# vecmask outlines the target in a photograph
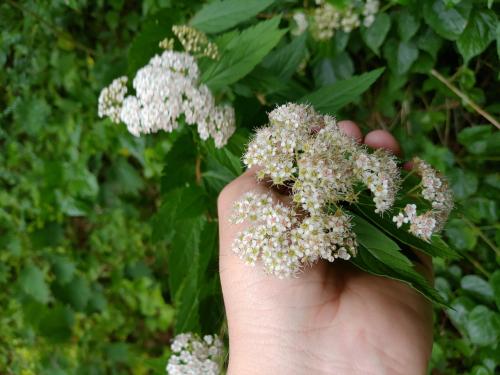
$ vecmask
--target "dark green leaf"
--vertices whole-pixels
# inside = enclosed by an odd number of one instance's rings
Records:
[[[191,26],[206,33],[216,33],[224,31],[233,27],[253,17],[271,5],[275,0],[214,0],[204,5],[195,15],[190,22]]]
[[[462,129],[458,135],[459,142],[465,146],[470,153],[478,155],[482,155],[486,154],[491,155],[496,155],[500,154],[500,133],[494,129],[492,125],[481,125],[477,126],[469,127]]]
[[[272,19],[261,22],[254,26],[244,30],[240,33],[231,33],[232,37],[225,47],[221,51],[221,58],[211,63],[203,72],[201,80],[209,86],[213,91],[229,85],[235,82],[251,72],[256,65],[260,63],[267,54],[276,46],[286,30],[278,28],[280,20],[279,16]]]
[[[462,169],[454,169],[448,174],[451,187],[453,191],[456,198],[462,200],[470,196],[476,192],[478,185],[478,181],[477,177],[473,172],[469,171],[465,171]]]
[[[368,47],[377,55],[379,55],[379,49],[386,37],[389,31],[391,24],[391,20],[390,16],[385,13],[379,13],[376,18],[372,25],[368,28],[362,27],[361,30],[361,34],[362,38]]]
[[[496,270],[492,275],[490,279],[491,286],[493,290],[494,294],[494,298],[497,306],[500,310],[500,270]]]
[[[288,44],[272,52],[263,60],[262,65],[277,75],[281,78],[286,79],[291,77],[296,72],[299,65],[305,57],[307,50],[305,45],[307,33],[304,33],[294,39]]]
[[[452,219],[446,224],[445,232],[452,246],[460,250],[472,250],[475,246],[477,242],[477,232],[471,227],[467,223],[460,219]]]
[[[401,75],[406,73],[410,69],[412,65],[418,57],[419,53],[418,49],[415,43],[411,42],[400,42],[398,47],[397,54],[397,58],[398,64],[396,73]]]
[[[168,238],[174,234],[179,222],[186,220],[195,218],[199,216],[205,211],[207,206],[206,195],[200,187],[196,186],[192,186],[184,188],[178,188],[170,191],[164,200],[153,220],[154,238],[159,239]]]
[[[42,304],[46,304],[49,300],[50,296],[50,291],[45,281],[45,278],[43,272],[37,266],[33,265],[27,265],[21,272],[19,277],[19,281],[22,289],[26,293]]]
[[[469,312],[474,308],[475,304],[473,301],[466,297],[461,297],[454,299],[450,306],[451,308],[447,310],[447,314],[455,327],[463,333],[465,333],[465,327],[468,317]]]
[[[434,31],[443,37],[450,40],[457,40],[466,27],[471,9],[471,2],[467,1],[463,1],[456,5],[451,7],[447,6],[443,0],[432,0],[424,3],[424,19]]]
[[[466,28],[457,40],[457,46],[459,51],[466,63],[473,57],[478,55],[483,52],[486,48],[495,38],[497,23],[497,16],[493,11],[487,10],[477,10],[472,13]]]
[[[363,246],[359,245],[358,253],[356,257],[352,258],[352,262],[361,269],[369,273],[405,282],[433,302],[445,305],[444,301],[440,294],[433,288],[429,284],[422,275],[421,275],[409,266],[404,268],[391,268],[379,260],[367,249]]]
[[[477,297],[479,297],[488,302],[493,301],[493,297],[494,295],[493,290],[488,282],[482,278],[476,275],[467,275],[462,278],[461,283],[461,287],[465,290],[471,293]]]
[[[435,59],[436,59],[438,53],[443,43],[443,39],[440,37],[429,28],[426,28],[424,32],[418,37],[417,42],[418,48],[427,52]]]
[[[196,146],[193,141],[193,137],[191,132],[185,132],[176,139],[172,147],[168,152],[165,158],[165,165],[162,173],[161,184],[161,188],[162,194],[166,194],[171,190],[175,188],[187,186],[195,184],[196,178],[196,165],[197,151]]]
[[[398,20],[398,32],[400,37],[403,42],[408,42],[415,34],[418,30],[420,24],[420,20],[407,8],[405,8],[399,12],[397,20]]]
[[[479,346],[488,346],[497,344],[500,336],[500,315],[484,306],[480,305],[473,308],[469,314],[465,326],[469,337],[472,343]]]
[[[340,81],[328,86],[323,87],[312,93],[302,97],[299,101],[303,103],[309,103],[315,107],[318,111],[326,113],[335,113],[340,109],[357,98],[369,88],[379,77],[383,72],[385,68],[380,68],[351,78],[346,80]]]
[[[135,75],[136,71],[147,63],[151,57],[160,52],[159,42],[165,38],[174,36],[170,28],[175,24],[182,24],[182,17],[180,13],[172,8],[162,10],[148,18],[144,23],[141,31],[134,39],[129,49],[128,56],[128,73],[131,77]]]
[[[72,328],[74,324],[74,313],[69,307],[60,305],[59,304],[54,307],[43,311],[38,326],[39,333],[54,342],[62,342],[67,341],[70,339],[72,332]]]

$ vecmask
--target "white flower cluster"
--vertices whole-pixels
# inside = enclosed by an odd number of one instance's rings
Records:
[[[247,192],[242,199],[236,202],[234,207],[232,221],[237,224],[247,221],[251,224],[247,229],[239,233],[233,244],[233,249],[248,265],[255,265],[260,258],[266,271],[280,278],[295,276],[304,266],[314,262],[321,258],[332,262],[337,258],[349,259],[356,249],[355,239],[351,231],[349,217],[338,210],[336,215],[315,215],[305,218],[300,222],[296,210],[279,202],[275,203],[269,194],[257,194],[253,192]]]
[[[349,33],[360,26],[362,17],[364,26],[369,27],[375,21],[375,16],[379,9],[379,0],[373,0],[359,1],[344,8],[339,8],[324,0],[316,0],[317,7],[313,11],[312,15],[313,21],[313,36],[318,40],[327,40],[333,37],[337,28],[345,32]]]
[[[363,183],[367,186],[374,196],[374,202],[376,206],[375,213],[381,213],[392,207],[395,199],[399,181],[399,172],[395,159],[384,151],[380,149],[371,154],[361,153],[355,161],[357,175],[360,176]]]
[[[356,253],[356,240],[350,224],[350,217],[344,213],[340,207],[341,202],[356,202],[355,186],[360,182],[366,185],[373,194],[377,212],[381,213],[392,207],[399,184],[399,172],[394,158],[382,149],[371,154],[366,149],[341,131],[333,117],[316,113],[311,107],[290,103],[277,108],[269,114],[270,126],[260,129],[248,147],[243,162],[249,167],[260,166],[257,179],[270,179],[273,184],[287,188],[291,191],[292,208],[279,203],[273,204],[270,197],[259,197],[250,193],[235,205],[233,220],[238,223],[247,220],[252,225],[235,240],[233,248],[247,263],[253,264],[261,257],[267,271],[282,277],[296,274],[302,266],[321,258],[333,261],[336,257],[347,259]]]
[[[186,52],[191,53],[196,55],[200,54],[200,55],[208,57],[212,59],[217,59],[219,55],[217,45],[214,43],[210,42],[205,34],[189,26],[185,25],[174,25],[172,28],[174,35],[178,38]]]
[[[198,84],[199,70],[195,59],[188,53],[166,50],[159,56],[154,56],[149,63],[138,71],[133,81],[133,86],[137,95],[125,96],[126,90],[126,78],[122,77],[117,79],[108,87],[102,90],[99,100],[99,117],[110,116],[115,123],[121,121],[126,124],[129,132],[136,136],[142,134],[156,132],[162,130],[170,132],[179,126],[179,119],[183,116],[186,123],[192,125],[196,124],[201,138],[205,141],[209,137],[213,138],[217,147],[223,147],[235,129],[235,118],[234,109],[228,105],[216,105],[214,98],[207,86]]]
[[[171,345],[172,354],[169,359],[166,369],[167,374],[172,375],[218,375],[222,372],[219,364],[223,351],[223,345],[221,340],[215,335],[205,335],[202,340],[191,333],[184,333],[176,336]]]
[[[109,117],[112,122],[116,123],[120,123],[120,118],[121,106],[127,92],[127,88],[126,85],[128,80],[127,77],[120,77],[112,81],[110,85],[102,90],[99,97],[98,102],[98,116],[101,118],[105,117]]]
[[[428,241],[431,239],[432,235],[442,229],[453,207],[453,196],[444,177],[437,172],[428,164],[419,158],[413,158],[413,167],[416,173],[421,176],[422,180],[421,187],[421,196],[431,204],[432,209],[425,212],[417,216],[417,206],[414,204],[407,204],[402,212],[392,218],[396,224],[398,228],[405,224],[410,223],[409,232],[416,236]]]

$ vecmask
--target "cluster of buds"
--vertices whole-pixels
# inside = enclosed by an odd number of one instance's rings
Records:
[[[424,161],[417,157],[413,159],[413,171],[420,176],[422,180],[421,185],[421,197],[430,203],[431,209],[419,215],[417,213],[417,206],[414,204],[407,204],[402,212],[392,218],[398,228],[405,224],[410,224],[409,232],[416,236],[428,241],[431,239],[432,235],[442,229],[453,207],[453,196],[445,178]]]
[[[341,131],[333,117],[316,113],[310,106],[296,104],[286,104],[275,109],[269,115],[270,125],[257,131],[244,156],[244,162],[248,167],[259,166],[257,178],[291,192],[287,205],[276,203],[268,196],[264,197],[249,193],[235,204],[233,222],[239,223],[246,220],[251,225],[239,235],[233,244],[233,250],[248,263],[254,264],[258,259],[262,259],[266,270],[281,277],[294,275],[304,266],[321,258],[332,261],[338,258],[347,259],[356,254],[356,239],[351,227],[349,215],[343,211],[342,204],[356,202],[357,196],[356,187],[363,183],[373,194],[376,211],[382,213],[391,208],[399,186],[399,171],[393,156],[381,149],[371,154],[361,145]]]
[[[170,132],[178,127],[181,120],[190,125],[197,125],[197,129],[201,139],[205,140],[212,136],[217,147],[223,147],[235,130],[235,118],[234,109],[228,105],[216,105],[214,97],[207,86],[199,83],[199,69],[195,58],[188,53],[168,50],[173,45],[172,40],[166,40],[161,43],[167,50],[151,59],[146,66],[139,69],[132,83],[135,90],[135,95],[125,96],[127,91],[127,77],[121,77],[114,80],[111,85],[102,90],[98,102],[98,113],[100,117],[108,117],[115,123],[122,122],[126,124],[129,132],[136,136],[161,131]]]
[[[176,25],[172,27],[173,33],[179,40],[183,47],[185,51],[192,54],[196,56],[199,55],[208,57],[212,59],[217,59],[219,55],[217,45],[214,43],[210,42],[205,34],[189,26],[185,25]]]
[[[166,369],[167,374],[172,375],[185,375],[189,374],[196,375],[219,375],[221,371],[220,361],[223,351],[223,345],[221,340],[215,335],[205,335],[202,340],[192,333],[184,333],[176,336],[171,345],[172,354],[169,359]]]
[[[316,0],[317,7],[313,9],[312,16],[313,21],[312,26],[313,36],[318,40],[327,40],[333,37],[336,30],[341,30],[348,33],[359,27],[362,22],[365,27],[370,27],[375,20],[375,16],[379,9],[379,0],[356,1],[344,8],[337,7],[324,0]]]

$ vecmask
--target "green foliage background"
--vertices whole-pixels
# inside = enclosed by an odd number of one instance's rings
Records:
[[[430,371],[435,374],[494,374],[500,362],[500,229],[498,222],[500,189],[500,132],[470,105],[471,100],[494,118],[500,118],[499,57],[500,47],[499,4],[493,1],[439,0],[385,2],[373,26],[348,33],[338,32],[330,42],[317,44],[304,36],[292,39],[284,32],[292,8],[303,7],[300,1],[247,1],[246,12],[233,8],[240,19],[229,16],[211,19],[209,10],[193,19],[193,24],[210,34],[230,30],[242,21],[241,31],[272,14],[282,14],[282,20],[270,19],[231,37],[240,38],[233,48],[222,37],[216,41],[226,48],[226,59],[203,70],[203,79],[214,91],[231,99],[236,110],[239,129],[226,148],[217,151],[211,142],[201,144],[188,128],[176,133],[134,138],[124,128],[96,118],[97,97],[101,89],[120,74],[132,74],[156,52],[158,41],[169,34],[171,24],[183,24],[201,9],[198,1],[147,0],[141,3],[130,1],[6,1],[0,4],[0,250],[0,374],[51,374],[164,373],[171,334],[186,330],[215,333],[224,321],[217,277],[217,229],[215,199],[222,186],[243,171],[239,159],[251,127],[264,123],[266,110],[285,100],[309,100],[319,108],[359,122],[365,131],[382,127],[395,132],[407,156],[418,154],[448,175],[457,199],[457,207],[445,231],[445,240],[464,257],[460,261],[436,262],[436,287],[453,309],[435,309],[435,342]],[[296,73],[307,52],[309,57],[305,74]],[[251,56],[243,61],[237,59],[243,52]],[[359,96],[382,74],[369,91]]]

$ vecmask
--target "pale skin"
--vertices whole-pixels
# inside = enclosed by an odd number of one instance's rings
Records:
[[[252,168],[229,184],[220,195],[218,203],[220,226],[220,275],[229,330],[229,375],[282,375],[322,374],[349,375],[365,374],[418,375],[426,373],[432,347],[432,311],[430,303],[419,294],[403,283],[372,275],[360,271],[346,261],[338,260],[333,264],[323,261],[306,270],[296,278],[282,280],[264,273],[261,267],[245,265],[231,250],[231,244],[237,233],[245,228],[245,224],[236,225],[229,223],[233,203],[246,191],[271,192],[276,200],[287,202],[287,197],[279,194],[255,179],[256,168]],[[387,132],[379,130],[368,133],[364,138],[358,126],[350,121],[342,121],[338,124],[345,133],[373,148],[384,148],[399,155],[400,148],[395,139]],[[428,277],[433,277],[429,259],[417,254],[422,262],[417,268]]]

